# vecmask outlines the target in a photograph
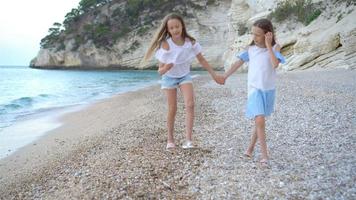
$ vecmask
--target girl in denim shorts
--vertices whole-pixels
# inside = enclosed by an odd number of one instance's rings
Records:
[[[166,93],[168,104],[167,126],[168,128],[167,149],[171,149],[175,148],[174,135],[173,137],[174,128],[174,124],[177,108],[177,88],[179,88],[183,94],[186,113],[186,140],[182,146],[182,147],[186,149],[195,147],[192,141],[192,133],[194,117],[194,98],[192,80],[190,73],[190,67],[195,57],[199,62],[209,73],[216,82],[223,85],[224,80],[224,76],[217,75],[201,53],[201,47],[195,39],[187,33],[185,24],[181,16],[174,14],[170,14],[165,17],[152,42],[144,58],[146,62],[154,53],[159,62],[158,72],[162,76],[161,87]]]

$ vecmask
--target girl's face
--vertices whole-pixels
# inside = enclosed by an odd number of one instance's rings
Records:
[[[263,30],[263,29],[260,28],[256,26],[253,26],[252,28],[252,32],[253,40],[256,45],[264,47],[265,45],[265,34]]]
[[[167,25],[168,31],[170,34],[172,38],[176,39],[180,39],[182,35],[182,23],[177,19],[171,19],[167,21]]]

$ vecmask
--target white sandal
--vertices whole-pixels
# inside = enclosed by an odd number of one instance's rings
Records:
[[[190,149],[195,148],[195,147],[192,142],[192,141],[187,140],[182,146],[183,149]]]
[[[166,150],[174,149],[176,147],[174,143],[170,142],[168,144],[167,142]]]

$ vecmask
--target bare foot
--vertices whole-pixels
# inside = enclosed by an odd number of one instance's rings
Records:
[[[251,159],[252,157],[252,152],[247,151],[244,153],[244,157]]]
[[[261,167],[266,168],[270,168],[270,167],[268,159],[264,159],[266,158],[262,159],[261,159],[259,163],[260,163]]]

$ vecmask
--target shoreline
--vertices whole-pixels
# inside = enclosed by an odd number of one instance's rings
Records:
[[[159,87],[160,81],[154,84],[150,84],[146,86],[141,86],[130,90],[118,93],[111,96],[106,97],[92,100],[91,102],[87,102],[83,104],[71,105],[62,107],[47,109],[49,110],[38,112],[40,113],[34,113],[30,115],[10,126],[3,129],[1,133],[8,137],[8,141],[4,141],[4,145],[0,145],[4,150],[2,153],[0,150],[0,161],[10,156],[23,148],[25,148],[31,144],[36,145],[36,141],[49,134],[59,128],[63,125],[66,117],[72,113],[76,113],[95,105],[106,100],[109,100],[123,94],[128,93],[144,90],[151,87]],[[26,131],[36,132],[34,134],[23,136]],[[191,77],[195,78],[202,75],[200,74],[196,74]],[[18,142],[14,144],[8,144],[12,140]],[[40,123],[40,126],[30,127],[34,124],[37,124]],[[25,130],[29,128],[28,127],[32,128],[29,130]],[[5,133],[12,133],[10,135]]]
[[[39,110],[25,116],[23,116],[18,120],[9,126],[2,128],[0,134],[3,140],[0,143],[0,160],[5,158],[12,154],[19,149],[31,143],[35,143],[36,140],[62,125],[61,118],[62,116],[67,115],[73,112],[77,112],[97,103],[114,97],[129,92],[133,92],[159,84],[156,80],[155,83],[150,83],[145,86],[136,86],[132,88],[121,91],[111,95],[94,98],[87,101],[83,103],[70,105],[64,105],[60,107],[52,107],[44,109]],[[28,130],[32,133],[27,134]]]
[[[32,143],[36,143],[37,140],[44,136],[51,131],[63,125],[63,124],[59,119],[63,116],[69,114],[73,112],[77,112],[84,109],[91,105],[86,105],[76,105],[66,106],[59,108],[54,108],[44,111],[32,114],[23,118],[10,126],[3,128],[0,134],[2,136],[2,140],[0,143],[0,160],[5,158],[16,152],[18,150]]]
[[[130,103],[124,98],[132,99],[133,96],[140,96],[139,92],[149,90],[152,88],[158,88],[157,84],[135,90],[113,95],[112,97],[101,99],[85,105],[78,105],[71,108],[63,108],[60,112],[62,113],[49,116],[44,116],[32,118],[19,123],[23,126],[21,123],[30,123],[38,120],[43,122],[45,121],[53,123],[55,127],[51,127],[46,130],[42,130],[35,139],[25,145],[18,148],[14,152],[0,160],[0,184],[2,179],[4,179],[4,171],[20,166],[30,165],[32,169],[39,167],[45,164],[47,160],[51,160],[51,157],[61,156],[59,154],[69,155],[72,147],[77,145],[81,142],[75,142],[72,140],[87,140],[92,137],[98,132],[102,134],[109,129],[114,127],[116,125],[103,125],[106,123],[102,121],[99,122],[100,126],[99,131],[95,129],[82,131],[78,134],[72,135],[70,134],[81,129],[81,126],[85,126],[87,123],[80,122],[83,118],[87,118],[83,121],[89,121],[94,124],[96,120],[95,117],[88,119],[88,114],[95,113],[100,113],[101,116],[107,114],[100,110],[105,108],[105,112],[109,112],[110,108],[106,104],[114,105],[119,104],[122,108],[119,110],[125,110],[128,114],[130,111],[125,109],[124,105],[121,104]],[[126,118],[120,115],[121,123],[130,118],[124,119]],[[57,150],[60,148],[68,148],[68,152],[60,150]],[[114,103],[117,99],[120,103]],[[112,121],[107,123],[113,123]],[[92,123],[91,126],[95,126]],[[42,115],[43,113],[38,114]]]
[[[224,86],[216,85],[207,74],[194,79],[195,101],[195,112],[196,116],[193,137],[199,148],[191,150],[183,150],[180,145],[184,140],[184,115],[182,95],[178,93],[178,109],[175,126],[175,137],[178,148],[174,152],[165,151],[166,137],[166,104],[164,95],[157,85],[137,91],[122,94],[99,102],[81,111],[69,114],[63,117],[63,126],[56,129],[33,145],[23,149],[6,160],[0,160],[0,198],[29,199],[37,198],[50,199],[135,198],[221,199],[284,198],[288,199],[319,198],[351,199],[356,196],[356,190],[354,186],[356,157],[354,150],[355,145],[356,87],[356,70],[313,70],[282,73],[278,74],[276,111],[267,121],[267,142],[270,153],[271,169],[265,169],[258,166],[260,152],[258,146],[253,159],[249,160],[240,157],[248,144],[253,123],[244,117],[244,108],[247,94],[245,74],[235,74]]]

